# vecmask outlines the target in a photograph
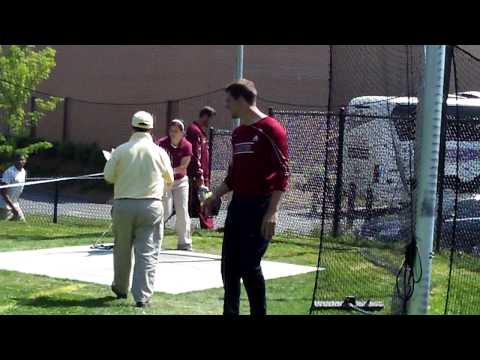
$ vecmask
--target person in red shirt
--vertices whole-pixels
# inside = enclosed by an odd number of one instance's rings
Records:
[[[187,169],[192,157],[192,145],[184,136],[184,125],[181,120],[175,119],[170,122],[168,130],[169,132],[168,136],[160,139],[156,143],[161,147],[169,154],[174,172],[174,182],[171,191],[165,194],[163,199],[164,213],[164,218],[167,219],[172,215],[174,208],[176,217],[176,231],[178,238],[177,249],[180,250],[192,251],[191,221],[188,210],[189,184],[187,173]]]
[[[208,139],[206,132],[209,126],[211,120],[216,114],[216,110],[206,105],[200,112],[198,121],[194,121],[188,128],[186,134],[186,138],[192,145],[193,156],[188,169],[188,175],[190,182],[189,213],[192,218],[199,218],[201,228],[210,230],[214,228],[214,224],[213,217],[207,216],[201,211],[198,196],[198,191],[202,185],[210,188],[210,177],[209,168],[210,162],[209,155]]]
[[[234,118],[240,118],[241,125],[233,131],[232,138],[233,156],[226,179],[204,204],[205,211],[209,213],[214,206],[218,205],[219,199],[228,192],[233,191],[232,199],[229,205],[225,225],[222,252],[222,275],[224,286],[224,315],[238,315],[240,302],[240,280],[242,279],[246,289],[250,305],[250,313],[255,316],[266,315],[266,297],[265,282],[261,267],[261,260],[275,232],[281,198],[287,188],[289,175],[287,134],[283,126],[275,119],[261,112],[256,105],[257,92],[254,83],[248,80],[243,79],[226,87],[227,99],[227,107]]]

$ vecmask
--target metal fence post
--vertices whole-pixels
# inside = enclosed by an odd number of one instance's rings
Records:
[[[268,114],[271,118],[272,117],[274,116],[274,112],[272,107],[269,107],[268,110]]]
[[[55,182],[54,199],[54,206],[53,219],[53,223],[55,223],[55,225],[58,221],[58,210],[59,192],[59,181]]]
[[[343,172],[343,151],[344,143],[345,121],[346,115],[345,108],[341,108],[339,112],[339,133],[338,137],[337,158],[337,167],[334,200],[333,228],[333,236],[338,237],[339,233],[339,229],[341,214],[341,202],[342,196],[343,178],[342,180]]]
[[[373,203],[374,201],[373,190],[371,186],[370,185],[367,189],[366,194],[366,219],[369,220],[372,218]]]
[[[213,150],[213,144],[215,129],[212,127],[210,127],[209,130],[209,148],[208,146],[209,152],[209,178],[211,178],[212,174],[212,166],[213,160],[212,162]],[[205,179],[203,180],[206,182],[208,180],[208,187],[210,188],[211,185],[209,179]]]
[[[347,225],[350,229],[353,225],[353,221],[355,209],[356,195],[356,185],[354,182],[350,182],[347,200]]]

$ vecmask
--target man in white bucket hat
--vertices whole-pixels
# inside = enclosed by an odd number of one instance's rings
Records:
[[[173,182],[173,171],[168,154],[154,143],[151,134],[153,127],[153,115],[143,111],[133,114],[132,123],[133,133],[129,141],[121,145],[114,151],[105,166],[104,175],[106,181],[114,184],[114,202],[112,210],[114,241],[114,278],[111,288],[118,298],[126,298],[130,285],[131,262],[133,249],[135,257],[132,286],[132,293],[137,307],[144,307],[148,305],[154,290],[155,274],[161,242],[163,235],[163,210],[162,199],[164,194],[171,186]]]

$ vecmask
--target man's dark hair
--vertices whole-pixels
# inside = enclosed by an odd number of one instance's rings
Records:
[[[14,157],[14,161],[17,161],[23,158],[23,159],[28,160],[28,155],[24,153],[15,153]]]
[[[236,100],[241,97],[245,99],[245,100],[249,105],[253,105],[257,96],[257,91],[253,82],[245,79],[241,79],[227,86],[226,91],[229,94]]]
[[[150,131],[152,129],[146,129],[132,126],[133,130],[137,132],[143,132],[145,133]]]
[[[202,108],[199,114],[199,116],[200,118],[206,115],[206,116],[211,117],[216,115],[216,110],[213,108],[209,106],[204,106],[206,107]]]

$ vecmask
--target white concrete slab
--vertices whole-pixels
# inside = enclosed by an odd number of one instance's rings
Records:
[[[16,271],[53,277],[109,285],[113,278],[113,260],[112,251],[98,250],[93,250],[88,246],[76,246],[38,250],[7,252],[0,252],[0,269]],[[173,294],[178,294],[188,292],[223,287],[220,271],[220,256],[182,251],[163,250],[160,254],[155,287],[155,291]],[[297,265],[268,261],[262,261],[262,268],[266,280],[302,274],[315,271],[315,267]]]

